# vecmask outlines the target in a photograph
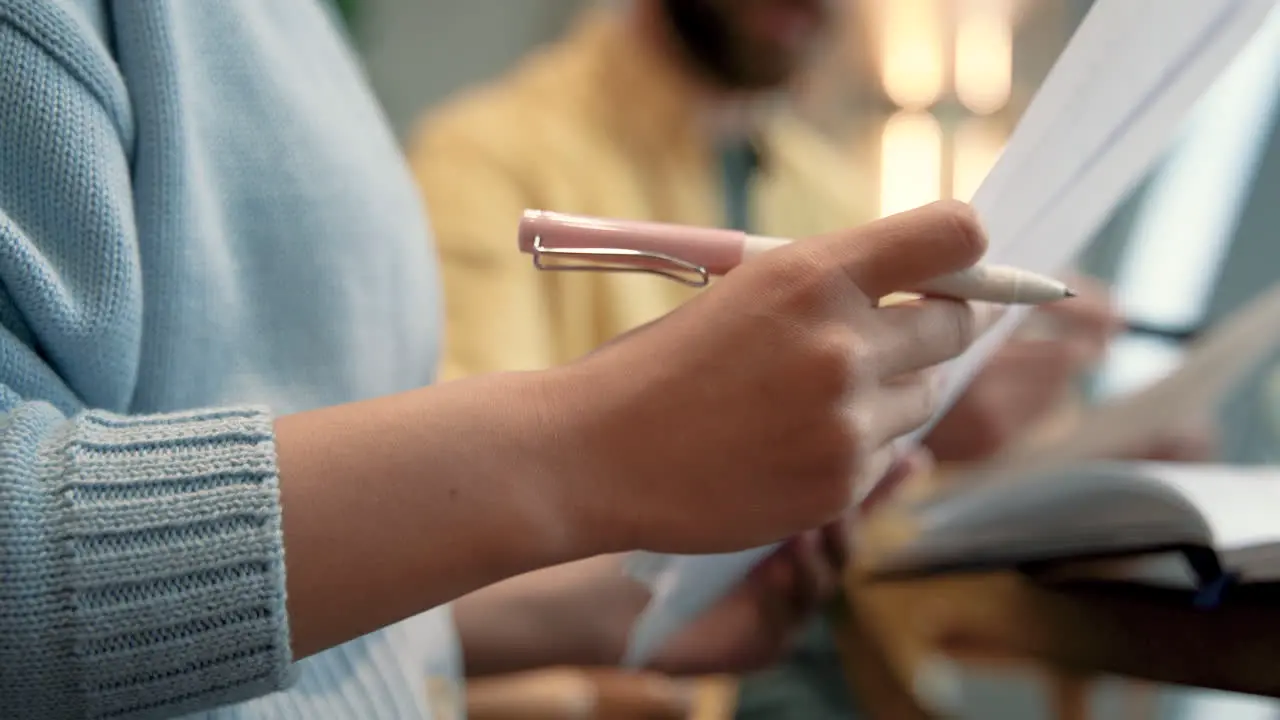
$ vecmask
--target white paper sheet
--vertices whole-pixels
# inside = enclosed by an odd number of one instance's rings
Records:
[[[1189,349],[1181,364],[1165,378],[1135,393],[1087,410],[1072,432],[1048,447],[1019,450],[998,458],[987,467],[975,472],[974,479],[958,482],[980,482],[987,476],[1023,477],[1074,463],[1112,458],[1131,448],[1144,446],[1164,434],[1179,431],[1188,422],[1213,413],[1244,379],[1257,370],[1280,350],[1280,283],[1276,283],[1231,316]]]
[[[1097,0],[1024,114],[997,163],[972,200],[992,242],[985,262],[1014,265],[1054,275],[1067,267],[1117,205],[1154,164],[1194,104],[1276,7],[1278,0]],[[711,556],[643,556],[641,579],[650,587],[652,598],[633,629],[623,663],[632,667],[643,666],[670,636],[721,598],[777,546]],[[948,410],[989,357],[1027,315],[1027,308],[1014,308],[963,355],[946,366],[942,413]],[[902,440],[913,445],[933,427],[931,423]]]
[[[1058,273],[1086,246],[1095,231],[1152,166],[1175,135],[1193,105],[1268,18],[1276,0],[1245,0],[1209,2],[1162,0],[1139,32],[1124,43],[1129,48],[1111,74],[1098,80],[1099,91],[1071,109],[1059,129],[1063,132],[1046,137],[1028,154],[1022,181],[1011,183],[1003,199],[980,187],[972,203],[989,231],[992,243],[985,262],[1014,265],[1038,272]],[[966,354],[949,364],[943,412],[954,402],[986,361],[1031,309],[1024,306],[1013,309]],[[907,438],[915,443],[932,429],[932,422]],[[1148,81],[1145,86],[1138,84],[1130,71]],[[1093,148],[1077,138],[1094,140]]]

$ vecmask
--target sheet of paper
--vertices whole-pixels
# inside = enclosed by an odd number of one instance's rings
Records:
[[[1009,264],[1051,274],[1061,272],[1082,249],[1114,208],[1153,165],[1196,100],[1208,88],[1277,4],[1277,0],[1097,0],[1025,113],[1026,124],[1020,124],[973,202],[992,240],[986,262]],[[651,600],[632,630],[624,664],[635,667],[644,665],[668,638],[722,597],[777,546],[715,556],[672,556],[644,559],[640,576],[652,592]],[[1014,308],[961,357],[946,366],[942,413],[947,411],[988,358],[1027,315],[1025,308]],[[931,429],[932,423],[903,440],[913,445]]]
[[[985,194],[998,197],[1002,195],[1010,177],[1023,167],[1023,160],[1039,146],[1053,121],[1075,106],[1091,86],[1088,81],[1115,61],[1106,49],[1117,47],[1150,11],[1150,5],[1161,0],[1135,0],[1125,3],[1107,3],[1094,7],[1082,21],[1071,38],[1069,52],[1081,60],[1073,61],[1066,53],[1052,66],[1038,89],[1034,100],[1025,110],[1007,141],[1005,150],[984,179],[982,186]]]
[[[1184,423],[1211,415],[1247,376],[1280,353],[1280,268],[1276,268],[1278,281],[1221,322],[1188,349],[1179,366],[1163,379],[1138,392],[1087,410],[1071,434],[1056,441],[1052,446],[1007,453],[992,464],[991,469],[1024,468],[1033,471],[1043,467],[1119,455],[1129,448],[1138,447],[1165,433],[1178,430]],[[1271,15],[1207,101],[1220,93],[1250,93],[1266,115],[1246,121],[1270,125],[1276,113],[1280,84],[1280,11]],[[1249,186],[1257,165],[1244,163],[1245,184]],[[1216,106],[1199,107],[1198,113],[1214,113]],[[1215,183],[1215,178],[1204,178],[1205,183]]]
[[[1225,399],[1246,377],[1280,352],[1280,286],[1280,281],[1230,317],[1190,348],[1179,366],[1163,379],[1129,396],[1089,409],[1076,425],[1074,432],[1047,447],[1022,450],[999,458],[982,472],[1002,476],[1021,476],[1076,462],[1115,457],[1134,447],[1140,447],[1165,433],[1179,430],[1181,425],[1215,411]]]
[[[990,233],[991,245],[986,262],[1012,265],[1050,274],[1059,273],[1082,251],[1102,223],[1159,158],[1198,99],[1262,26],[1275,21],[1276,0],[1244,0],[1204,3],[1191,0],[1163,1],[1126,45],[1131,48],[1110,75],[1097,79],[1098,92],[1089,94],[1089,101],[1067,113],[1076,121],[1064,123],[1027,155],[1022,181],[1010,184],[1002,199],[980,187],[972,202]],[[1031,310],[1016,306],[966,353],[945,368],[947,378],[941,415],[947,411],[988,359]],[[915,444],[932,429],[932,422],[905,438]],[[1129,75],[1130,70],[1149,82],[1144,87]],[[1115,105],[1098,107],[1104,100]],[[1165,72],[1151,70],[1161,64]]]

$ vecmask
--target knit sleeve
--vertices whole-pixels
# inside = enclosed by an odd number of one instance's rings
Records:
[[[163,415],[130,416],[94,408],[127,408],[137,374],[143,322],[138,243],[131,213],[128,95],[108,61],[95,62],[95,37],[59,6],[43,0],[0,0],[0,274],[0,716],[54,719],[171,716],[269,692],[287,684],[290,656],[284,600],[284,563],[272,417],[262,408],[228,408]]]

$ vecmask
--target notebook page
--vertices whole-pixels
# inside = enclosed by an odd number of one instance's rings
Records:
[[[1173,542],[1206,542],[1223,551],[1250,549],[1280,541],[1280,467],[1122,461],[1089,462],[1039,472],[1002,475],[993,483],[924,500],[903,508],[913,516],[916,532],[912,537],[878,556],[880,571],[972,566],[986,560],[1002,565],[1039,557],[1076,558],[1076,562],[1093,562],[1105,551],[1146,550]],[[1154,501],[1150,488],[1156,488],[1166,499]],[[1187,503],[1168,503],[1180,495]]]
[[[1089,90],[1076,86],[1061,89],[1075,98],[1091,98],[1108,85],[1123,84],[1130,91],[1121,107],[1114,108],[1110,116],[1098,111],[1096,124],[1107,120],[1122,132],[1100,133],[1097,126],[1089,127],[1105,148],[1078,146],[1074,137],[1032,138],[1024,142],[1036,148],[1010,146],[997,165],[1051,150],[1058,155],[1075,156],[1103,171],[1128,171],[1135,183],[1147,167],[1133,168],[1146,152],[1148,165],[1160,151],[1158,136],[1155,148],[1129,153],[1120,167],[1099,163],[1099,153],[1114,148],[1113,136],[1123,134],[1123,124],[1142,116],[1140,104],[1155,97],[1161,114],[1146,117],[1147,132],[1158,132],[1163,124],[1176,129],[1187,109],[1166,99],[1203,91],[1249,36],[1242,30],[1252,22],[1254,29],[1275,0],[1231,0],[1213,4],[1226,9],[1227,19],[1212,23],[1201,36],[1189,30],[1188,13],[1200,19],[1204,0],[1163,0],[1147,4],[1144,16],[1129,16],[1133,33],[1111,45],[1096,48],[1096,52],[1109,54],[1111,72],[1092,74],[1088,81],[1100,89]],[[648,565],[661,568],[651,580],[652,599],[633,628],[624,663],[630,666],[644,665],[664,640],[720,598],[775,546],[711,557],[671,556],[665,563]],[[1052,192],[1062,189],[1062,178],[1088,179],[1091,174],[1078,168],[1041,181],[1032,160],[1030,164],[1024,177],[1009,177],[1006,187],[1045,186],[1045,197],[1030,208],[1010,206],[980,187],[975,204],[988,228],[1017,226],[1031,212],[1024,225],[993,236],[989,262],[1005,262],[998,253],[1002,245],[1028,241],[1047,248],[1050,255],[1068,260],[1088,239],[1045,234],[1032,220],[1051,221],[1065,214],[1068,221],[1074,216],[1070,209],[1054,214],[1043,210],[1053,201]],[[948,386],[944,392],[945,408],[952,404],[980,366],[1022,318],[1016,308],[974,345],[966,355],[949,365]],[[1157,75],[1155,87],[1144,87],[1128,75],[1129,62],[1114,63],[1119,47],[1164,54],[1170,72]],[[1112,180],[1106,186],[1118,196],[1107,198],[1094,191],[1081,199],[1090,201],[1093,213],[1079,212],[1097,223],[1122,199],[1125,189]],[[1093,66],[1100,62],[1095,53],[1083,57],[1073,40],[1059,62]],[[1166,37],[1166,28],[1173,37],[1193,36],[1185,43],[1191,47],[1146,42],[1133,45],[1133,36]],[[1113,6],[1135,0],[1097,0],[1089,14],[1114,11]],[[1065,108],[1069,105],[1058,97],[1040,94],[1034,102]],[[1076,220],[1076,231],[1088,235],[1096,228]],[[1073,243],[1073,248],[1047,247],[1059,242]],[[1018,217],[1002,220],[1001,209]],[[913,443],[925,434],[922,430],[908,439]],[[1150,69],[1153,61],[1134,66]],[[1062,71],[1063,78],[1075,73]]]
[[[1142,463],[1136,472],[1172,487],[1191,502],[1201,513],[1214,536],[1217,549],[1225,551],[1242,549],[1280,542],[1280,469],[1272,467],[1207,465],[1168,463]]]

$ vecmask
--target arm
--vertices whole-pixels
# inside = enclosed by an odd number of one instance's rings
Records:
[[[517,172],[502,163],[499,151],[487,147],[469,121],[469,107],[461,107],[426,122],[410,150],[410,163],[428,208],[442,276],[446,310],[446,337],[441,375],[446,380],[488,372],[541,369],[557,362],[548,293],[528,256],[516,251],[516,231],[522,211],[536,203],[533,192],[520,185]]]
[[[649,598],[646,589],[625,577],[620,556],[603,556],[520,575],[480,590],[458,600],[452,610],[464,651],[467,676],[472,677],[507,673],[558,665],[589,666],[615,666],[622,654],[627,631]]]
[[[467,674],[473,677],[556,665],[613,666],[622,657],[630,629],[650,598],[648,590],[625,574],[621,555],[597,557],[519,576],[472,593],[454,604],[454,617],[465,651]],[[650,668],[668,674],[737,673],[763,668],[781,659],[807,621],[837,591],[847,558],[850,528],[846,519],[795,536],[760,565],[729,594],[697,618],[667,645]],[[896,467],[894,473],[905,477],[927,469],[927,456],[918,454]]]
[[[719,552],[761,544],[827,521],[848,499],[850,475],[874,459],[863,454],[928,417],[923,382],[887,382],[902,372],[953,357],[968,344],[977,319],[966,304],[923,301],[910,308],[876,309],[870,299],[973,264],[985,245],[971,214],[943,203],[771,257],[724,279],[672,318],[570,366],[535,374],[500,374],[275,420],[261,409],[236,407],[133,418],[86,407],[129,407],[143,320],[130,171],[129,96],[98,44],[76,39],[85,30],[57,4],[0,2],[0,252],[0,456],[0,696],[22,717],[175,715],[269,691],[284,685],[291,656],[314,652],[517,573],[593,555],[637,548],[676,553]],[[653,448],[657,433],[697,439]],[[864,404],[855,428],[845,401],[852,395]],[[722,511],[709,518],[694,511],[712,499]],[[855,358],[849,347],[881,348],[880,353]],[[788,343],[760,343],[759,338],[786,335]],[[878,313],[893,311],[895,322],[875,322]]]
[[[481,389],[462,384],[279,419],[263,408],[239,407],[133,417],[93,408],[127,408],[137,370],[143,304],[130,175],[132,131],[127,92],[101,52],[57,5],[0,2],[0,244],[0,548],[0,693],[6,712],[25,717],[127,717],[138,713],[180,714],[269,692],[286,685],[290,662],[516,573],[569,559],[579,539],[560,515],[553,485],[567,474],[543,428],[560,423],[540,405],[541,379],[520,375],[492,379]]]
[[[571,418],[555,416],[535,399],[553,394],[541,375],[512,374],[443,384],[418,391],[281,418],[276,422],[285,546],[288,552],[289,613],[295,653],[306,654],[337,644],[509,577],[604,551],[579,533],[567,512],[576,503],[558,485],[579,475],[572,467],[579,452],[558,452],[566,443],[555,436],[576,426]],[[375,478],[375,489],[352,479]]]

